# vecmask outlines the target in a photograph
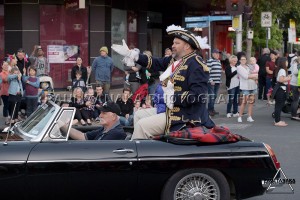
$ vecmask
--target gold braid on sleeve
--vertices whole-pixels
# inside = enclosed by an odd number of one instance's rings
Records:
[[[152,64],[152,57],[146,54],[146,55],[148,58],[148,63],[146,68],[149,69],[151,68]]]

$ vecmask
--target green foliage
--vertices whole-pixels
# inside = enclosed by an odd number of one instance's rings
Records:
[[[294,19],[296,22],[296,31],[300,37],[300,0],[244,0],[246,5],[252,4],[252,10],[253,16],[252,18],[256,26],[253,29],[254,32],[253,45],[252,49],[261,48],[266,46],[266,28],[261,27],[261,12],[272,12],[272,20],[273,24],[271,28],[271,38],[268,42],[268,47],[272,49],[279,49],[282,47],[283,39],[283,35],[287,35],[288,30],[289,26],[289,19]],[[216,6],[226,7],[226,0],[211,0],[211,5]],[[229,33],[229,37],[235,39],[235,33]],[[246,43],[244,39],[243,45],[243,49],[246,49]],[[246,23],[244,21],[243,26],[243,30],[246,30]],[[243,38],[246,39],[246,31],[243,31]]]

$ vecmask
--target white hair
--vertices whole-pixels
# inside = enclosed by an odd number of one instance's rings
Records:
[[[270,54],[270,52],[269,48],[264,48],[262,53],[265,54]]]

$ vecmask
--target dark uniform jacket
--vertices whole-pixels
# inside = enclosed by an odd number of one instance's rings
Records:
[[[108,131],[106,133],[103,127],[100,127],[99,129],[87,132],[86,134],[85,132],[85,138],[88,140],[124,140],[126,137],[126,133],[125,133],[123,128],[119,121]]]
[[[200,56],[197,55],[193,52],[183,57],[181,62],[175,70],[171,80],[174,84],[174,109],[167,109],[166,113],[167,117],[166,132],[175,131],[180,129],[186,126],[186,124],[193,124],[197,126],[204,126],[208,128],[211,128],[215,126],[214,123],[210,118],[206,106],[206,102],[208,86],[209,73],[208,68],[203,62]],[[165,71],[165,69],[175,61],[172,56],[161,58],[155,58],[140,54],[137,63],[144,67],[150,68],[156,71]]]

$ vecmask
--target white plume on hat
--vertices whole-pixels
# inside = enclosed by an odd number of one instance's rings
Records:
[[[168,32],[176,30],[188,31],[186,30],[180,26],[177,26],[173,24],[169,26],[168,26],[166,30]]]
[[[210,49],[210,47],[207,43],[208,40],[207,37],[203,37],[203,38],[200,36],[195,36],[195,37],[197,40],[202,50],[203,49]]]
[[[196,36],[192,33],[189,35],[192,35],[197,41],[201,49],[210,49],[210,47],[207,43],[208,39],[207,41],[207,37]],[[185,29],[180,26],[177,26],[173,24],[169,26],[168,26],[166,30],[166,32],[175,31],[182,31],[186,32],[189,31]]]

